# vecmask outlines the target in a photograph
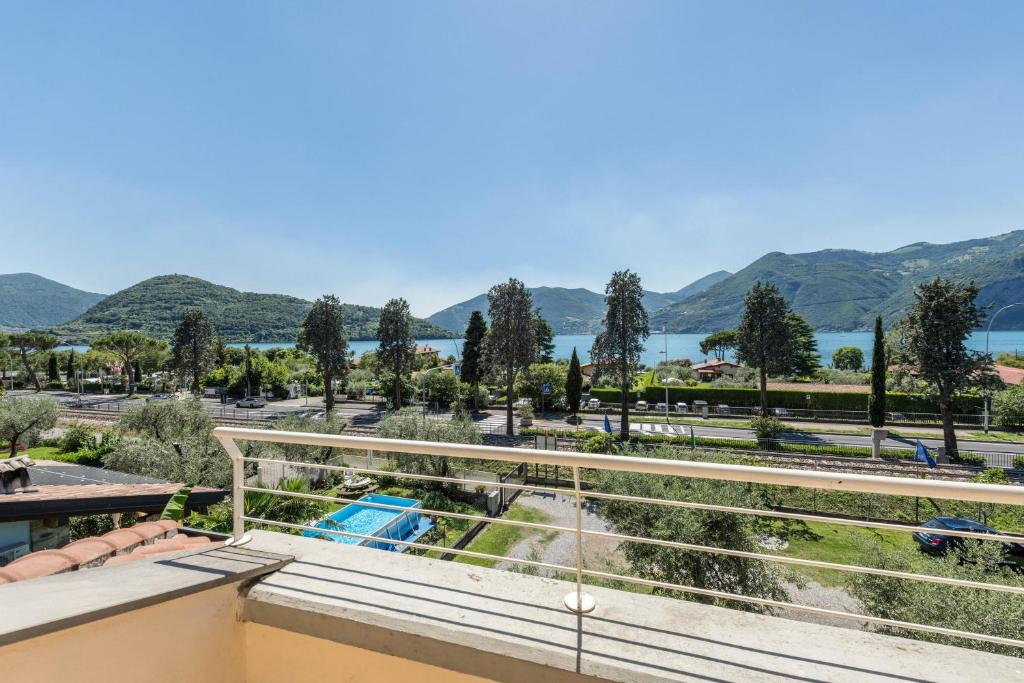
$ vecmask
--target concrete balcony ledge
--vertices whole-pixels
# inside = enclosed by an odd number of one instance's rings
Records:
[[[295,557],[292,562],[252,584],[242,602],[241,616],[246,623],[249,681],[274,680],[257,674],[261,670],[293,671],[296,680],[318,680],[315,661],[330,660],[323,672],[346,670],[346,664],[322,644],[335,643],[352,665],[352,652],[376,653],[391,663],[402,661],[448,673],[444,680],[495,680],[533,683],[576,680],[649,681],[918,681],[1024,680],[1024,661],[975,651],[713,607],[673,599],[591,587],[586,590],[597,598],[597,610],[580,618],[561,607],[562,598],[573,586],[565,582],[256,530],[250,551]],[[320,644],[312,651],[289,637]],[[371,674],[346,680],[384,680]]]
[[[0,586],[0,647],[103,619],[138,611],[148,607],[234,583],[239,583],[278,570],[292,558],[247,548],[218,547],[199,551],[189,550],[161,556],[157,559],[108,567],[104,566],[48,576]]]

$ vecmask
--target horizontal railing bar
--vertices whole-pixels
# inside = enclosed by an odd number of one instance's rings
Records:
[[[462,513],[435,510],[424,508],[393,505],[360,500],[340,500],[336,498],[316,494],[243,486],[242,490],[247,491],[272,494],[333,502],[344,507],[355,504],[366,507],[404,512],[414,512],[431,516],[448,517],[473,521],[478,521],[545,530],[554,530],[568,532],[576,532],[574,527],[563,527],[539,523]]]
[[[956,630],[947,628],[894,620],[824,608],[801,605],[772,599],[747,596],[720,591],[616,574],[594,570],[583,569],[584,575],[607,580],[618,580],[643,585],[727,600],[750,603],[780,609],[790,609],[822,615],[842,618],[898,628],[917,630],[968,639],[984,641],[1024,649],[1024,641],[1001,637]]]
[[[699,509],[777,518],[819,522],[912,533],[919,532],[947,536],[954,536],[996,542],[1024,543],[1024,536],[1005,533],[992,534],[981,532],[939,529],[917,526],[806,514],[708,504],[589,491],[583,491],[581,495],[587,498],[626,501],[692,509]],[[407,473],[390,470],[374,470],[349,466],[325,465],[270,459],[244,457],[242,462],[268,463],[299,466],[313,469],[322,468],[386,476],[462,484],[478,484],[490,487],[542,492],[560,495],[570,495],[572,491],[562,488],[515,484]]]
[[[410,541],[398,541],[381,537],[358,534],[332,529],[326,529],[310,526],[251,517],[242,515],[242,519],[249,522],[279,526],[299,530],[306,530],[318,533],[327,533],[398,546],[398,545],[449,554],[458,555],[480,559],[487,559],[499,562],[503,561],[559,571],[575,572],[575,568],[566,566],[532,560],[528,560],[460,549],[441,547]]]
[[[647,544],[705,553],[722,555],[847,572],[884,576],[903,579],[1020,594],[1024,594],[1024,588],[1002,584],[994,584],[930,575],[796,558],[764,553],[737,550],[594,530],[582,529],[581,534],[613,540]],[[329,496],[300,492],[244,486],[241,490],[269,494],[339,503],[345,506],[356,504],[370,508],[392,510],[405,513],[412,512],[438,517],[460,519],[542,530],[575,533],[576,528],[516,520],[386,504],[360,500],[342,501]]]
[[[376,437],[364,437],[250,429],[233,427],[218,427],[213,430],[214,437],[225,440],[236,439],[266,442],[284,442],[299,445],[348,448],[474,459],[520,462],[743,482],[935,498],[1024,505],[1024,488],[1005,485],[896,478],[873,475],[809,471],[742,465],[608,455],[568,453],[544,450],[529,450],[481,445],[414,441],[400,441]]]
[[[832,524],[889,530],[903,532],[921,532],[939,535],[972,538],[988,541],[1001,541],[1019,543],[1024,543],[1024,535],[1002,533],[998,534],[954,530],[938,529],[926,527],[828,516],[736,507],[711,504],[633,496],[590,491],[583,491],[583,497],[591,498],[655,504],[673,507],[717,511],[740,514],[806,521],[813,521]]]

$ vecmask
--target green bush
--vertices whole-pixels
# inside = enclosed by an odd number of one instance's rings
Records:
[[[61,453],[66,454],[88,449],[94,449],[96,445],[96,440],[94,430],[81,422],[75,422],[66,428],[59,442],[59,448]]]
[[[598,433],[594,433],[584,440],[580,446],[580,450],[585,453],[598,454],[606,454],[611,452],[614,446],[614,440],[610,434],[602,432]]]
[[[1013,457],[1012,461],[1012,465],[1013,469],[1020,469],[1024,470],[1024,455],[1018,455]]]
[[[950,454],[950,462],[954,464],[970,465],[975,466],[982,466],[986,464],[986,460],[984,456],[980,454],[964,453]]]

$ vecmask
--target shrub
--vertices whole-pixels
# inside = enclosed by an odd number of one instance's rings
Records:
[[[773,443],[783,431],[786,431],[787,427],[782,421],[775,417],[767,416],[758,416],[750,419],[751,426],[755,433],[760,447],[766,450],[771,449],[774,444]]]
[[[580,449],[583,453],[600,454],[607,454],[614,448],[614,440],[610,434],[603,433],[595,433],[587,437],[581,444]]]
[[[980,454],[965,453],[950,454],[950,462],[956,464],[978,466],[982,466],[986,464],[986,460],[984,456]]]
[[[1013,457],[1012,462],[1012,467],[1015,469],[1020,469],[1024,470],[1024,455],[1018,455]]]
[[[96,445],[96,439],[93,429],[82,423],[78,422],[73,422],[65,431],[59,442],[59,449],[61,453],[66,454],[88,449],[93,449]]]
[[[864,364],[864,354],[860,348],[852,346],[843,346],[835,350],[832,356],[832,363],[835,368],[841,370],[856,371],[861,369]]]

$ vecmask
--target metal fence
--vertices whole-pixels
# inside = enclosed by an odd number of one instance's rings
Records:
[[[868,411],[828,410],[780,408],[769,408],[769,414],[777,417],[807,421],[868,424],[869,420]],[[942,426],[942,414],[933,413],[887,412],[886,421],[888,425],[921,426]],[[760,408],[756,406],[731,406],[722,404],[714,405],[710,403],[707,407],[708,417],[721,418],[746,418],[760,415]],[[953,415],[955,425],[962,427],[983,427],[983,414],[962,414]],[[703,413],[702,408],[689,405],[686,410],[679,410],[676,403],[670,403],[668,413],[671,417],[700,417]],[[619,404],[602,403],[599,409],[586,408],[579,412],[590,414],[603,414],[606,410],[619,409]],[[632,410],[635,414],[654,417],[666,415],[666,411],[655,409],[652,404],[648,404],[648,409],[643,411]],[[995,423],[994,419],[990,417],[990,423]]]
[[[574,535],[576,560],[569,566],[453,548],[445,551],[453,555],[500,561],[573,575],[576,588],[564,597],[563,606],[577,614],[592,611],[596,600],[584,591],[584,580],[631,584],[869,624],[873,626],[913,630],[1024,649],[1024,640],[930,624],[912,623],[880,617],[592,569],[585,566],[583,551],[585,539],[603,538],[613,541],[653,545],[687,551],[866,575],[872,575],[1022,595],[1024,587],[920,573],[799,558],[582,528],[583,502],[617,501],[675,508],[686,508],[760,517],[821,522],[907,532],[935,530],[929,528],[855,519],[839,519],[811,514],[628,495],[614,491],[583,490],[580,472],[598,470],[808,488],[815,491],[853,492],[1024,506],[1024,487],[771,468],[701,462],[507,448],[487,446],[219,427],[213,432],[232,460],[233,545],[246,543],[246,524],[347,537],[362,543],[382,544],[378,536],[249,516],[241,503],[247,491],[339,503],[337,498],[311,493],[300,493],[246,485],[245,465],[259,460],[245,457],[235,441],[259,441],[377,451],[413,456],[437,456],[565,467],[573,474],[571,490],[508,481],[479,483],[514,490],[571,495],[575,503],[575,525],[565,526],[419,508],[420,515],[490,523]],[[405,478],[417,482],[467,484],[465,479],[362,468],[364,475]],[[989,533],[943,530],[943,535],[999,542],[1020,542],[1023,537],[1002,532]],[[389,543],[402,549],[437,550],[434,546],[413,540]],[[405,507],[359,500],[358,506],[408,513]]]

